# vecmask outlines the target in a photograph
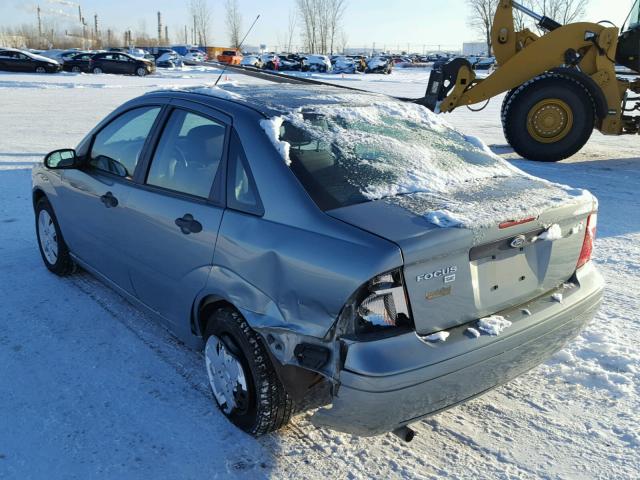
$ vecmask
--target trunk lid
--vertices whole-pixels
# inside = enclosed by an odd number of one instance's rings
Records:
[[[595,199],[589,193],[564,190],[547,183],[530,179],[530,188],[517,193],[508,188],[481,189],[474,198],[467,193],[437,198],[416,194],[358,204],[326,212],[331,216],[396,243],[403,251],[405,284],[416,329],[419,334],[428,334],[481,318],[523,303],[557,287],[573,275],[584,240],[587,216],[595,209]],[[441,220],[462,219],[462,225],[442,228],[433,223],[434,212],[441,212],[445,205],[449,215],[438,214]],[[556,197],[532,195],[532,188],[557,189],[565,193]],[[529,222],[500,229],[499,223],[533,217]]]

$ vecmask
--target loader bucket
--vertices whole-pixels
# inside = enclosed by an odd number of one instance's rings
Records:
[[[416,102],[423,105],[432,111],[438,113],[438,106],[449,94],[455,85],[460,70],[464,65],[471,70],[471,65],[466,59],[460,58],[456,58],[433,69],[430,76],[428,86],[424,98],[420,99]]]

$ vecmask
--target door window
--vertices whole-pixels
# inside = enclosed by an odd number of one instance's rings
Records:
[[[160,107],[153,106],[134,109],[116,118],[96,135],[92,149],[89,164],[94,168],[126,178],[132,178],[146,139],[160,111]]]
[[[170,117],[160,140],[147,177],[146,183],[158,187],[203,198],[208,198],[224,151],[225,129],[224,125],[203,116],[181,110],[175,110]]]

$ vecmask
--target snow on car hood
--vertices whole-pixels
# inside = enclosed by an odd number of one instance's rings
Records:
[[[59,62],[54,59],[40,55],[31,53],[29,52],[22,52],[24,53],[28,56],[35,60],[37,60],[45,62],[52,64],[59,65]]]

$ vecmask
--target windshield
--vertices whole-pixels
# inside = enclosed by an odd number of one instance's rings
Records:
[[[390,102],[369,106],[326,106],[289,115],[283,119],[280,129],[280,141],[289,144],[288,161],[293,172],[313,199],[321,209],[327,210],[387,197],[419,192],[442,194],[479,179],[514,175],[518,171],[499,158],[491,154],[481,142],[464,136],[446,125],[420,105]]]

